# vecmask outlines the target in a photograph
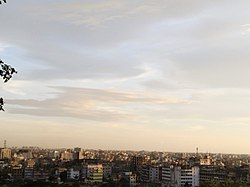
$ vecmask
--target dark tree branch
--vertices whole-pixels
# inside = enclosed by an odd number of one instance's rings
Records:
[[[14,68],[7,64],[5,64],[0,58],[0,76],[3,80],[5,84],[7,82],[11,79],[13,74],[18,72],[14,69]],[[0,98],[0,111],[4,111],[3,107],[4,103],[4,102],[3,98]]]
[[[0,72],[0,76],[3,78],[4,82],[5,83],[13,77],[11,76],[15,73],[17,73],[17,72],[14,68],[9,65],[5,64],[1,59],[0,61],[0,65],[1,67]]]
[[[3,107],[4,103],[4,102],[3,98],[0,98],[0,111],[4,111]]]
[[[0,4],[2,4],[2,2],[6,3],[6,0],[0,0]]]

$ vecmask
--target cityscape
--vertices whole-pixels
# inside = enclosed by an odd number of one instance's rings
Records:
[[[195,153],[183,153],[148,151],[105,150],[95,150],[83,149],[78,147],[70,149],[49,149],[31,146],[27,146],[19,148],[16,147],[8,148],[5,140],[4,147],[0,149],[0,186],[20,187],[31,186],[71,186],[75,187],[94,186],[113,187],[117,186],[132,187],[140,186],[155,187],[215,187],[219,186],[236,187],[243,187],[250,186],[250,155],[242,154],[200,153],[197,147]]]
[[[0,187],[228,187],[250,187],[250,135],[250,86],[250,0],[231,1],[191,0],[41,0],[27,0],[23,1],[0,0]]]

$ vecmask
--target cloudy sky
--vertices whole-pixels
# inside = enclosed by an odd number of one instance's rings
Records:
[[[203,152],[250,153],[250,147],[245,145],[250,141],[250,115],[249,111],[250,101],[250,13],[248,0],[231,1],[151,0],[69,0],[48,0],[38,1],[30,0],[20,1],[11,0],[0,6],[0,58],[18,70],[18,74],[6,84],[0,83],[0,95],[6,99],[5,112],[0,112],[0,143],[6,139],[9,146],[35,145],[46,147],[72,147],[79,146],[83,148],[173,151],[183,151],[194,152],[196,147]]]

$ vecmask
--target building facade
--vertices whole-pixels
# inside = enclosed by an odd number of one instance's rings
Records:
[[[174,166],[170,165],[172,166],[166,166],[162,168],[162,181],[165,186],[170,187],[181,187],[187,185],[194,187],[198,187],[200,185],[199,180],[200,182],[200,171],[198,166],[188,167]]]

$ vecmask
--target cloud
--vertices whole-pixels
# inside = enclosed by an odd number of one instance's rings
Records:
[[[52,2],[46,1],[34,3],[28,0],[25,4],[18,2],[9,4],[0,14],[3,14],[1,22],[2,26],[0,40],[23,49],[25,54],[20,55],[19,63],[25,66],[30,66],[36,64],[33,71],[27,71],[23,72],[23,79],[43,80],[60,79],[113,79],[123,77],[134,77],[145,73],[141,67],[148,63],[147,51],[157,51],[163,48],[169,49],[170,46],[160,46],[156,48],[148,39],[155,39],[159,41],[166,41],[173,36],[164,35],[159,37],[158,35],[150,32],[151,28],[162,21],[169,22],[179,22],[180,24],[174,26],[175,30],[180,31],[182,22],[188,18],[192,18],[196,13],[198,18],[202,11],[210,3],[197,3],[177,2],[166,2],[162,4],[162,1],[140,1],[136,2],[132,1],[105,1],[101,2],[85,1],[69,1]],[[171,29],[172,25],[168,24],[158,30]],[[178,48],[178,43],[171,45],[171,48]],[[157,67],[163,69],[167,67],[163,64],[164,67]],[[15,8],[15,14],[12,13]],[[160,59],[156,61],[161,61],[164,59]]]
[[[164,105],[182,103],[186,103],[185,100],[172,97],[166,97],[148,96],[147,94],[130,92],[126,93],[97,89],[81,88],[59,87],[60,88],[55,88],[61,91],[53,98],[43,100],[27,99],[10,99],[6,100],[7,105],[12,105],[8,111],[11,113],[32,115],[39,116],[69,117],[75,118],[79,118],[87,120],[100,121],[108,121],[133,120],[138,115],[143,115],[140,111],[139,114],[136,110],[139,106],[142,110],[144,106],[148,106],[148,107],[156,105]]]

